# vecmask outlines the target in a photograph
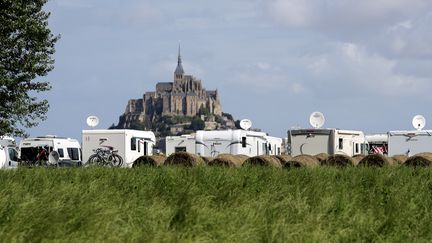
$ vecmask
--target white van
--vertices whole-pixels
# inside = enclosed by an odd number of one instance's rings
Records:
[[[59,156],[58,163],[60,165],[80,165],[82,160],[81,147],[79,142],[75,139],[68,138],[62,137],[58,137],[54,135],[49,135],[33,138],[26,138],[20,141],[19,148],[19,157],[21,161],[25,161],[26,163],[33,164],[39,160],[48,161],[49,154],[53,151],[57,152]]]
[[[313,128],[311,129],[294,129],[288,131],[288,153],[293,156],[305,154],[310,155],[314,155],[322,153],[326,153],[331,155],[340,154],[351,156],[367,153],[367,144],[364,133],[360,131],[333,129],[317,129]]]
[[[154,133],[150,131],[146,131],[123,129],[108,129],[104,130],[82,130],[83,160],[84,163],[88,163],[91,156],[95,154],[98,149],[102,149],[109,153],[113,153],[120,157],[122,162],[119,164],[124,167],[131,167],[137,158],[146,155],[152,155],[154,146],[156,142],[156,139]]]
[[[4,136],[0,136],[0,169],[8,169],[17,168],[18,166],[18,153],[16,149],[16,146],[15,141],[13,138]]]

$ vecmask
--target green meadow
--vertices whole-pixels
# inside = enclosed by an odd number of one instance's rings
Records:
[[[132,169],[93,168],[53,169],[40,168],[0,171],[0,239],[4,242],[70,241],[75,242],[113,241],[152,242],[324,242],[369,241],[426,242],[432,240],[432,170],[428,168],[391,167],[383,168],[341,168],[327,167],[291,169],[275,169],[264,167],[225,168],[219,167],[193,167],[143,167]]]

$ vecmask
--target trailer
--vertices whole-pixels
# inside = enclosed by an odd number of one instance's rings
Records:
[[[165,139],[165,152],[166,156],[168,156],[176,152],[186,152],[190,153],[195,154],[196,148],[195,149],[196,143],[195,136],[191,135],[182,135],[180,136],[167,136]]]
[[[410,131],[392,131],[388,132],[388,156],[401,155],[405,155],[409,156],[425,152],[432,152],[432,130],[414,130]]]
[[[14,139],[10,137],[2,136],[0,138],[0,169],[8,169],[17,168],[18,166],[18,153],[16,149],[16,144]]]
[[[48,162],[50,153],[54,151],[58,154],[58,160],[55,162],[59,165],[69,166],[70,165],[80,165],[82,160],[81,146],[79,142],[75,139],[63,137],[59,137],[54,135],[47,135],[34,138],[26,138],[20,141],[19,146],[19,156],[20,160],[24,163],[30,164],[34,164],[41,161]]]
[[[154,133],[150,131],[144,131],[124,129],[109,129],[105,130],[82,130],[83,161],[84,163],[88,163],[90,157],[95,154],[98,149],[106,151],[109,153],[113,153],[121,157],[123,167],[131,167],[137,158],[144,156],[153,154],[153,148],[156,142],[156,139]]]
[[[196,132],[196,154],[207,157],[215,157],[221,154],[244,155],[251,156],[266,155],[268,150],[267,145],[266,133],[239,129],[237,130],[227,130],[205,131],[201,130]]]
[[[331,154],[329,155],[340,154],[351,156],[367,153],[367,144],[364,133],[360,131],[333,129],[323,129],[294,129],[288,131],[288,153],[293,156],[305,154],[308,155],[314,155],[322,153]]]

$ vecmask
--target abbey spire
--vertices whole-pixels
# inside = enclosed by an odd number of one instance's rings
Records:
[[[178,53],[178,61],[177,66],[174,73],[174,80],[179,80],[183,79],[184,71],[183,67],[182,67],[181,50],[180,44],[179,42]]]

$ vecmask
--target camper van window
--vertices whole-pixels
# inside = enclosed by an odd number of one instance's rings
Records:
[[[268,150],[271,151],[272,151],[271,144],[268,145]]]
[[[343,149],[343,138],[339,138],[339,149]]]
[[[131,139],[131,150],[134,151],[137,149],[136,146],[137,139],[134,137],[132,138]]]
[[[138,140],[136,141],[138,141],[138,146],[137,147],[139,154],[141,152],[141,148],[140,143],[142,141]]]
[[[247,146],[246,137],[242,137],[242,147],[245,148],[247,147],[246,144]]]
[[[59,156],[60,158],[64,158],[64,153],[63,149],[59,148],[58,150]]]
[[[179,152],[187,152],[187,151],[186,147],[175,147],[175,151],[176,153]]]
[[[78,148],[67,148],[67,151],[69,156],[71,160],[79,160],[79,152]]]
[[[9,148],[8,151],[10,160],[13,161],[18,161],[18,155],[16,150],[12,148]]]
[[[357,142],[355,145],[355,153],[359,153],[359,145]]]

